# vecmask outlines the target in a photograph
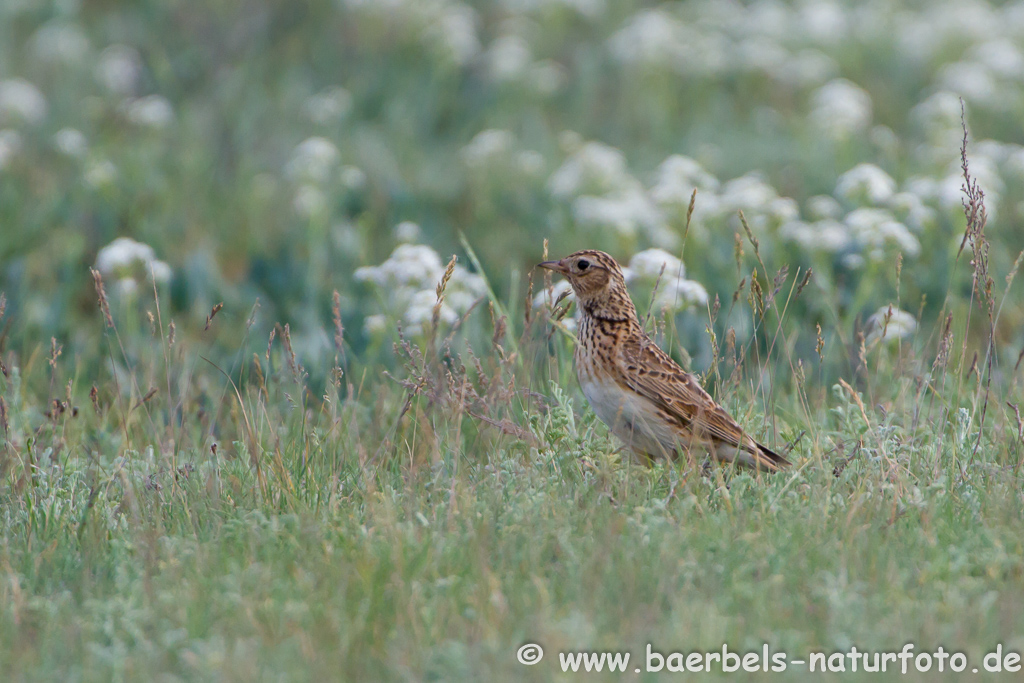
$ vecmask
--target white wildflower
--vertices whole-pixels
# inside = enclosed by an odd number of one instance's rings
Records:
[[[320,183],[325,182],[334,170],[340,159],[340,154],[335,144],[323,137],[310,137],[297,145],[285,167],[285,174],[290,180]]]
[[[131,297],[138,291],[138,283],[133,277],[124,277],[122,278],[118,278],[114,283],[114,290],[118,296],[125,297]]]
[[[893,195],[888,202],[888,206],[899,220],[919,233],[935,222],[935,211],[924,203],[919,195],[913,192],[905,191]]]
[[[103,275],[115,275],[118,271],[130,268],[139,263],[148,263],[155,260],[155,252],[153,248],[145,243],[141,243],[127,237],[120,237],[98,251],[94,267]]]
[[[537,93],[547,96],[554,94],[564,86],[568,78],[566,71],[561,65],[552,60],[541,60],[532,66],[529,72],[529,83]]]
[[[72,128],[63,128],[53,135],[53,143],[56,149],[66,156],[76,158],[80,158],[84,157],[88,149],[88,142],[85,135],[79,130]]]
[[[1016,43],[1006,38],[995,38],[975,46],[968,54],[969,58],[985,66],[993,73],[1004,79],[1019,79],[1024,77],[1024,55]]]
[[[339,175],[339,180],[344,187],[354,191],[362,190],[365,186],[367,181],[366,173],[361,169],[355,166],[347,165],[341,168]]]
[[[98,81],[109,91],[115,94],[124,95],[134,94],[138,86],[142,71],[142,62],[137,49],[124,45],[112,45],[103,50],[96,65],[95,74]]]
[[[0,130],[0,170],[4,169],[18,153],[21,148],[21,137],[15,130],[9,129]]]
[[[741,210],[747,211],[765,209],[770,202],[778,197],[777,193],[774,188],[770,185],[757,173],[750,173],[728,181],[722,188],[721,197],[723,204],[732,211]]]
[[[635,253],[631,258],[627,267],[624,271],[624,276],[627,282],[644,281],[652,284],[659,276],[666,277],[684,277],[685,269],[680,259],[674,255],[662,249],[654,248]]]
[[[907,256],[917,256],[920,251],[920,244],[917,238],[887,210],[875,208],[859,208],[848,214],[844,221],[854,238],[862,248],[868,250],[868,257],[872,260],[879,260],[884,257],[884,248],[890,245],[894,246]]]
[[[39,123],[47,115],[47,102],[40,90],[33,84],[23,79],[16,79],[0,81],[0,122],[7,121],[25,122],[31,124]]]
[[[164,283],[170,281],[172,274],[172,269],[166,262],[155,260],[149,263],[148,272],[154,281],[158,283]]]
[[[400,244],[383,264],[358,268],[354,275],[356,280],[372,284],[386,295],[389,308],[401,316],[408,326],[408,331],[414,335],[422,332],[425,324],[430,322],[437,299],[436,288],[444,274],[445,268],[438,254],[426,245]],[[444,293],[445,298],[441,310],[441,321],[450,324],[467,312],[478,299],[486,294],[486,284],[481,277],[456,264]]]
[[[491,45],[486,56],[488,71],[493,79],[500,82],[515,80],[525,74],[532,61],[532,56],[529,45],[525,39],[518,35],[511,34],[498,37]]]
[[[544,172],[545,166],[545,160],[541,153],[534,150],[525,150],[518,152],[515,156],[515,162],[518,169],[527,176],[537,176]]]
[[[174,112],[171,104],[166,98],[158,94],[154,94],[133,100],[128,103],[126,111],[127,120],[138,126],[159,130],[168,127],[174,120]]]
[[[118,173],[117,168],[111,161],[104,159],[99,159],[90,163],[86,169],[83,175],[84,182],[94,189],[98,189],[112,185],[116,179]]]
[[[386,261],[378,266],[366,266],[356,269],[354,276],[357,281],[370,282],[382,288],[389,289],[400,287],[420,288],[436,284],[444,273],[444,267],[438,254],[427,245],[403,244],[397,247]]]
[[[495,129],[480,131],[470,142],[460,150],[460,156],[465,164],[471,168],[477,168],[485,166],[504,157],[511,151],[515,144],[515,136],[511,131]]]
[[[971,146],[971,152],[970,156],[972,160],[983,156],[996,164],[1002,164],[1006,162],[1012,153],[1022,148],[1012,143],[1006,143],[991,139],[984,139],[973,143]]]
[[[413,335],[421,333],[432,321],[434,309],[437,302],[436,292],[428,289],[424,289],[414,293],[408,303],[403,318],[407,326],[407,331]],[[459,314],[448,303],[447,299],[441,304],[439,322],[449,325],[454,324],[459,318]]]
[[[777,222],[782,222],[790,220],[796,220],[800,215],[798,203],[794,199],[787,197],[777,197],[768,203],[765,212],[767,215]]]
[[[563,130],[557,135],[558,147],[565,155],[573,155],[579,152],[582,148],[585,142],[581,134],[572,130]]]
[[[388,317],[384,314],[374,314],[367,316],[364,320],[364,332],[369,336],[375,336],[383,334],[386,330],[388,325]]]
[[[782,69],[789,57],[788,52],[775,41],[763,36],[756,36],[743,41],[738,45],[737,56],[742,66],[751,71],[758,71],[768,74],[777,73]]]
[[[704,306],[708,303],[708,294],[705,288],[698,282],[681,278],[666,278],[660,283],[653,304],[654,308],[658,310],[677,311],[683,310],[691,305]]]
[[[412,221],[402,221],[395,226],[393,231],[395,239],[401,243],[415,243],[421,236],[422,231],[419,225]]]
[[[354,224],[348,221],[342,221],[332,225],[330,233],[333,242],[337,249],[345,253],[360,253],[364,247],[364,242],[362,233]]]
[[[675,237],[668,231],[663,213],[637,185],[633,185],[619,191],[600,196],[582,196],[573,201],[573,215],[576,221],[584,226],[610,229],[620,235],[630,237],[642,232],[653,242],[667,245],[674,243]]]
[[[845,79],[839,78],[831,81],[815,91],[812,97],[812,107],[810,119],[817,127],[836,139],[843,139],[867,129],[872,119],[872,102],[869,94],[857,85]]]
[[[565,292],[569,292],[562,301],[564,302],[574,300],[574,295],[570,283],[563,278],[553,282],[550,288],[544,288],[538,293],[534,297],[532,304],[534,308],[539,308],[543,306],[551,307],[559,298]]]
[[[139,278],[149,278],[158,283],[167,282],[171,276],[170,266],[156,258],[153,247],[126,237],[120,237],[101,249],[97,253],[95,268],[105,276],[118,278],[119,283],[129,280],[136,284]]]
[[[836,195],[856,205],[880,205],[890,200],[896,192],[897,185],[894,179],[878,166],[868,163],[861,163],[843,174],[838,178],[836,186]]]
[[[629,173],[624,155],[616,148],[597,142],[587,142],[571,155],[549,178],[548,187],[552,195],[562,198],[566,198],[584,194],[601,194],[612,191],[635,182]]]
[[[682,155],[672,155],[665,159],[658,168],[654,184],[649,194],[661,206],[675,206],[683,209],[688,208],[692,193],[696,189],[702,201],[705,193],[713,193],[719,188],[719,180],[693,159]]]
[[[81,29],[77,25],[53,21],[42,26],[33,36],[31,40],[32,53],[39,61],[51,63],[60,63],[73,65],[81,62],[89,51],[89,40]]]
[[[905,181],[904,186],[904,191],[916,195],[923,202],[932,202],[938,199],[939,191],[939,182],[936,178],[921,176],[912,176]]]
[[[609,49],[614,59],[623,64],[637,65],[674,66],[683,59],[688,30],[680,21],[662,9],[647,9],[634,15],[608,41]]]
[[[992,160],[985,157],[978,156],[969,158],[971,176],[985,194],[987,212],[989,221],[994,221],[1000,197],[1005,192],[1005,184],[998,168]],[[938,183],[937,202],[943,209],[957,211],[961,208],[964,197],[962,190],[963,182],[962,172],[959,167],[959,162],[951,163],[949,173]]]
[[[771,75],[781,82],[791,84],[799,88],[807,88],[819,85],[834,77],[839,70],[838,64],[830,57],[821,51],[813,49],[804,49],[786,59],[785,63],[776,69]]]
[[[823,252],[834,253],[844,250],[849,246],[851,239],[848,228],[842,223],[832,218],[825,218],[810,223],[798,220],[789,221],[781,225],[779,229],[779,236],[783,239],[797,243],[804,250],[810,252]]]
[[[794,18],[789,8],[781,3],[774,0],[761,0],[750,3],[740,15],[736,24],[747,35],[762,35],[780,38],[784,37],[793,30]]]
[[[888,305],[881,308],[866,320],[867,334],[864,341],[869,344],[877,340],[889,340],[893,341],[906,338],[912,335],[917,327],[917,322],[913,315],[892,305]]]
[[[956,93],[944,90],[935,93],[912,108],[910,114],[911,118],[916,121],[929,136],[945,136],[951,131],[959,130],[961,125],[961,105],[959,97]],[[959,144],[959,139],[955,139],[955,144]]]
[[[345,88],[334,86],[324,90],[307,98],[303,105],[303,112],[312,122],[323,125],[337,122],[343,119],[350,112],[352,105],[352,96]]]
[[[292,204],[293,208],[297,214],[306,219],[312,219],[324,216],[328,211],[329,206],[327,194],[317,185],[305,183],[299,185],[295,192]]]
[[[900,151],[900,142],[899,138],[891,128],[883,125],[876,125],[871,127],[868,134],[868,139],[874,147],[878,149],[882,154],[892,157],[896,157]]]
[[[708,294],[704,287],[697,282],[685,279],[685,269],[681,260],[672,254],[662,249],[648,249],[633,255],[623,274],[629,284],[638,283],[652,288],[658,282],[658,287],[653,305],[656,310],[679,311],[693,304],[704,305],[708,302]]]
[[[854,271],[863,268],[866,263],[866,259],[860,254],[855,252],[851,252],[844,255],[841,260],[842,265],[849,270]]]
[[[960,94],[965,100],[991,106],[997,105],[1006,90],[999,85],[988,67],[980,63],[967,61],[961,61],[943,66],[938,73],[937,80],[940,85],[946,89]]]
[[[812,3],[805,3],[800,6],[799,15],[803,33],[810,40],[820,45],[831,47],[846,37],[849,31],[849,22],[846,9],[838,3],[831,0],[819,0]]]
[[[472,8],[458,3],[449,7],[436,22],[427,31],[427,35],[431,35],[457,65],[462,66],[467,64],[479,53],[481,48],[476,30],[476,13]]]
[[[1019,182],[1024,180],[1024,147],[1018,147],[1007,155],[1004,168],[1007,173],[1016,177]]]
[[[842,208],[839,203],[833,197],[826,195],[817,195],[808,199],[806,205],[807,215],[811,218],[816,220],[825,219],[838,219],[842,214]]]

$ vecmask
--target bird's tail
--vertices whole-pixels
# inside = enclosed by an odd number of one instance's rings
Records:
[[[791,464],[786,458],[763,445],[755,441],[756,451],[751,454],[751,458],[754,462],[754,466],[758,468],[773,472],[782,470],[791,466]]]

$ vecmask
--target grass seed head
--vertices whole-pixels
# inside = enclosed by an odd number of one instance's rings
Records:
[[[108,328],[115,328],[110,309],[109,304],[102,277],[99,271],[94,268],[90,270],[93,278],[94,284],[98,299],[98,302]]]

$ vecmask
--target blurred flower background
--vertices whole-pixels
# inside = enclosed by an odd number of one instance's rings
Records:
[[[970,162],[987,200],[993,274],[1004,275],[1024,244],[1024,2],[697,1],[654,4],[597,0],[503,0],[481,4],[444,0],[381,0],[91,3],[19,0],[0,4],[0,283],[18,323],[11,340],[68,339],[69,348],[89,342],[80,331],[99,324],[88,268],[95,266],[121,295],[159,297],[182,334],[199,333],[212,304],[222,300],[238,323],[215,342],[236,349],[255,299],[260,299],[262,325],[288,322],[309,368],[327,354],[333,290],[337,290],[348,343],[358,353],[388,348],[398,326],[416,335],[432,320],[436,284],[451,253],[460,257],[439,319],[450,327],[492,288],[505,300],[522,300],[526,272],[540,259],[545,238],[554,257],[585,247],[607,249],[625,265],[637,303],[676,318],[685,342],[708,359],[707,307],[728,300],[748,273],[737,267],[736,247],[751,251],[737,212],[742,211],[768,265],[814,270],[817,295],[800,301],[790,313],[804,322],[813,348],[815,325],[847,335],[859,325],[879,340],[913,336],[919,320],[933,321],[951,286],[970,289],[968,271],[951,283],[951,267],[961,240],[961,97],[971,131]],[[1002,335],[1019,340],[1024,316],[1019,296],[1001,315]],[[741,298],[727,323],[744,332]],[[550,304],[557,292],[536,290],[534,305]]]

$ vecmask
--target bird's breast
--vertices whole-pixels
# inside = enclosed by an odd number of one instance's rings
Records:
[[[597,371],[593,368],[589,368],[579,373],[580,384],[584,395],[599,418],[615,431],[624,427],[630,428],[639,421],[644,423],[649,419],[653,408],[645,398],[626,388],[609,373]]]

